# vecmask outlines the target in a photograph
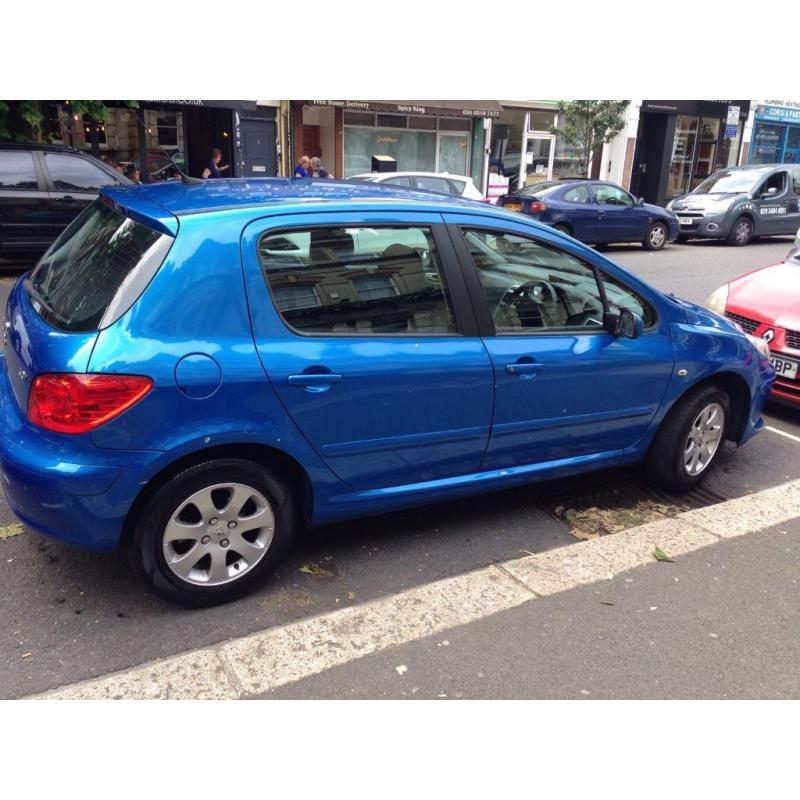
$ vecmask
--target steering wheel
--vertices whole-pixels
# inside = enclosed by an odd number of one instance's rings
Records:
[[[500,299],[492,316],[496,317],[502,306],[506,305],[516,309],[517,304],[522,303],[535,308],[535,313],[530,313],[523,316],[534,319],[535,323],[532,327],[544,327],[545,321],[541,306],[546,303],[551,305],[559,303],[559,297],[553,286],[543,279],[524,283],[517,287],[506,290]]]

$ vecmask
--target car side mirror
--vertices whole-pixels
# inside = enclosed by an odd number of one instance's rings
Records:
[[[616,337],[634,339],[640,337],[643,331],[644,325],[642,317],[627,309],[622,309],[616,319],[613,329],[613,333]]]
[[[775,195],[778,193],[778,189],[775,187],[769,187],[762,195],[762,197],[770,197]]]
[[[644,205],[644,199],[640,197],[639,197],[637,198],[636,199],[635,204],[638,208],[639,207]]]

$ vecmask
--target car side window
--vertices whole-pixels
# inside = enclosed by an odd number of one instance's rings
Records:
[[[756,194],[756,197],[761,197],[768,194],[772,188],[775,190],[771,194],[775,196],[782,194],[786,187],[787,172],[781,171],[770,176],[763,181]]]
[[[629,206],[633,206],[633,199],[627,192],[617,187],[604,184],[595,184],[594,189],[597,204],[606,205]]]
[[[792,174],[793,190],[796,195],[800,195],[800,170],[793,170]]]
[[[392,185],[406,187],[411,187],[412,185],[411,178],[407,176],[397,176],[399,177],[390,178],[380,182],[387,185]]]
[[[0,188],[5,189],[28,190],[38,190],[38,183],[33,161],[33,157],[30,152],[20,151],[0,151]]]
[[[96,191],[105,186],[118,183],[114,178],[85,159],[78,156],[56,153],[45,153],[45,159],[55,191]]]
[[[586,204],[591,203],[591,196],[588,187],[585,185],[580,185],[570,189],[564,193],[563,200],[567,202],[579,204]]]
[[[558,249],[512,233],[475,229],[464,229],[464,236],[478,273],[481,285],[490,308],[498,335],[507,335],[574,330],[598,331],[603,329],[604,306],[593,268],[582,261]]]
[[[600,272],[600,277],[605,293],[609,311],[616,314],[625,309],[629,310],[641,317],[644,323],[644,327],[648,328],[656,322],[656,315],[654,310],[647,302],[631,289],[605,273]]]
[[[417,176],[416,181],[419,188],[449,194],[453,194],[453,189],[448,180],[441,178],[426,176]]]
[[[330,227],[266,233],[259,239],[258,250],[260,262],[277,310],[288,326],[304,335],[335,335],[380,336],[396,334],[453,335],[458,333],[446,282],[430,228],[409,226]]]

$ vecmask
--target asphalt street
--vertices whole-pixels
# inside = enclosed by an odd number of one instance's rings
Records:
[[[529,553],[535,553],[576,542],[567,523],[545,512],[542,501],[555,492],[580,491],[587,479],[503,492],[481,497],[320,529],[304,537],[286,564],[256,594],[221,608],[191,611],[170,606],[151,596],[135,579],[120,556],[79,552],[26,532],[0,538],[0,697],[16,697],[36,692],[379,597]],[[741,249],[706,243],[668,246],[663,252],[649,253],[636,246],[609,247],[605,255],[637,273],[659,288],[701,303],[719,284],[750,269],[780,260],[792,244],[790,238],[762,241]],[[800,476],[799,441],[767,430],[739,451],[728,444],[707,487],[720,498],[735,497]],[[800,413],[770,406],[765,418],[769,426],[800,438]],[[499,636],[511,636],[513,626],[536,627],[538,611],[516,610],[504,622],[484,621]],[[624,491],[635,484],[634,474],[593,477],[592,481],[613,481]],[[549,696],[566,696],[581,680],[551,684]],[[0,532],[16,522],[4,501],[0,505]],[[475,647],[489,647],[489,628],[476,629]],[[618,696],[621,690],[610,684],[601,688],[581,687],[604,696]],[[465,682],[462,694],[481,697],[481,684]],[[4,300],[14,276],[0,278],[0,300]],[[619,599],[625,608],[632,608],[643,599],[632,594]],[[514,646],[535,648],[537,634]],[[779,694],[786,685],[775,683],[766,688]],[[486,684],[486,696],[503,694]],[[736,687],[718,685],[714,691],[736,691]],[[364,682],[365,696],[379,690]],[[569,595],[595,591],[590,586]],[[302,696],[327,691],[318,687]],[[757,546],[748,557],[758,560]],[[424,690],[439,689],[433,681]]]

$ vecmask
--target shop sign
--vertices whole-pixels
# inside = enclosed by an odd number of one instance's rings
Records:
[[[778,106],[762,105],[756,106],[755,116],[757,120],[771,122],[800,124],[800,108],[794,108]]]
[[[728,106],[727,117],[725,131],[725,138],[731,139],[735,138],[739,121],[740,110],[738,106]]]

